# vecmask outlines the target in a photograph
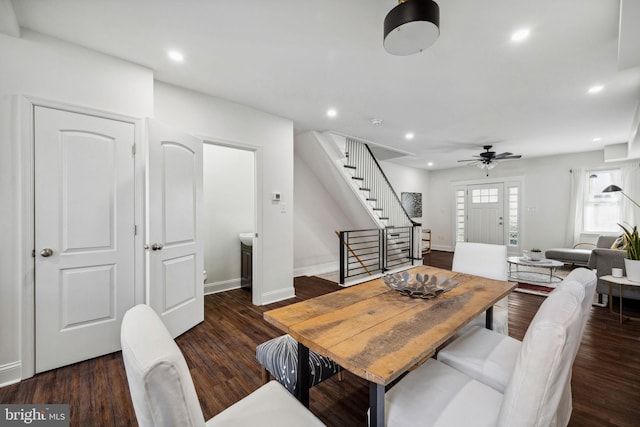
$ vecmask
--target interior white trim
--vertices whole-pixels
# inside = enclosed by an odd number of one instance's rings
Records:
[[[241,287],[241,280],[242,279],[238,278],[233,279],[204,284],[204,294],[206,295],[213,294],[230,290],[237,289]]]
[[[294,277],[305,276],[310,276],[329,273],[339,271],[339,262],[335,261],[336,262],[331,262],[302,267],[294,269]]]
[[[263,149],[259,146],[236,141],[232,141],[204,135],[194,135],[205,143],[254,152],[254,198],[255,211],[254,218],[255,223],[254,228],[256,236],[254,239],[252,261],[252,304],[259,305],[267,304],[269,302],[265,302],[266,294],[263,294],[263,273],[264,269],[263,262],[263,239],[262,241],[263,230]]]
[[[21,378],[21,364],[20,360],[15,362],[11,363],[0,366],[0,388],[15,383],[20,382]]]
[[[138,227],[138,231],[135,237],[135,303],[144,303],[146,298],[144,284],[145,266],[144,262],[145,256],[143,236],[144,212],[144,159],[141,151],[144,147],[144,132],[143,119],[83,106],[74,105],[22,94],[14,97],[14,116],[13,139],[19,143],[18,180],[17,187],[21,190],[17,200],[18,218],[21,237],[19,241],[19,262],[22,281],[21,286],[21,300],[22,322],[20,334],[21,338],[21,362],[20,379],[32,377],[35,373],[35,290],[33,254],[35,250],[34,245],[35,212],[34,207],[34,142],[33,127],[34,123],[33,110],[35,106],[40,106],[130,123],[134,125],[137,150],[135,158],[135,222]]]
[[[295,297],[294,287],[290,288],[286,288],[279,290],[267,292],[261,295],[262,301],[264,305],[276,302]]]

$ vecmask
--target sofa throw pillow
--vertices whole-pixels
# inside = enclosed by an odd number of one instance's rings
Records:
[[[611,246],[611,249],[622,249],[624,246],[624,235],[619,235],[621,236],[618,236]]]

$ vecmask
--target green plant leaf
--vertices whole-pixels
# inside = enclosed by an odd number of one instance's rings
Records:
[[[626,252],[627,258],[631,260],[640,260],[640,234],[637,225],[632,227],[630,225],[627,227],[621,224],[617,224],[622,228],[623,232],[623,247]]]

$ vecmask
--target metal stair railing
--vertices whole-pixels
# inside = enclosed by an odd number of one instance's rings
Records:
[[[377,273],[383,273],[389,270],[407,265],[414,265],[414,226],[406,226],[402,227],[389,227],[382,229],[353,230],[336,232],[340,240],[340,284],[344,284],[346,279],[370,276]]]
[[[362,191],[368,192],[367,201],[372,203],[372,209],[384,223],[387,226],[406,226],[419,225],[410,218],[381,168],[367,144],[363,143],[347,136],[345,150],[346,162],[345,166],[353,171],[353,179]]]

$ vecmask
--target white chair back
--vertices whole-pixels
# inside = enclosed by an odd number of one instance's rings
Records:
[[[506,281],[508,277],[506,260],[507,256],[507,249],[505,245],[498,245],[468,242],[458,242],[455,248],[452,266],[452,271],[485,277],[490,279]]]
[[[469,242],[457,242],[455,248],[452,266],[452,271],[461,273],[470,274],[490,279],[506,281],[508,279],[507,264],[506,260],[507,256],[507,249],[505,245],[499,245]],[[494,311],[494,329],[501,329],[500,332],[508,336],[508,298],[506,297],[496,303],[494,307],[504,311],[504,325],[499,328],[496,328],[496,317],[500,315]]]
[[[125,313],[121,329],[121,341],[124,363],[132,399],[138,423],[141,427],[180,426],[192,426],[205,427],[205,422],[189,370],[182,353],[153,309],[146,305],[138,305]]]
[[[583,284],[572,280],[565,280],[562,286],[550,294],[539,308],[526,333],[522,345],[512,376],[505,390],[497,425],[513,427],[550,426],[559,424],[557,412],[565,395],[571,376],[571,371],[575,355],[581,339],[583,318],[582,313],[582,303],[585,296],[585,288]]]
[[[582,315],[580,336],[582,336],[590,313],[590,309],[592,304],[597,283],[597,277],[593,270],[585,268],[578,268],[571,271],[561,283],[557,286],[556,290],[562,290],[565,286],[565,282],[568,283],[575,281],[581,283],[584,287],[584,296],[582,300],[582,305],[581,309]],[[556,425],[564,427],[568,425],[572,411],[572,395],[570,381],[567,381],[565,393],[558,408],[557,414]],[[574,351],[572,360],[575,361],[579,347],[579,344]]]
[[[577,281],[583,285],[585,293],[585,297],[583,300],[582,305],[584,317],[583,322],[583,328],[590,312],[590,307],[593,302],[597,281],[597,277],[593,270],[585,268],[576,268],[569,273],[562,282],[556,287],[562,289],[564,282]]]

